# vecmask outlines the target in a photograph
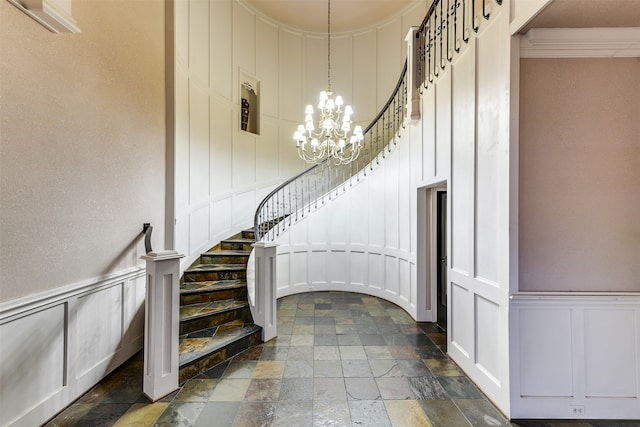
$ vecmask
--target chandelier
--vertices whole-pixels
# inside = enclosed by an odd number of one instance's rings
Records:
[[[327,90],[320,92],[318,105],[319,115],[314,125],[314,109],[312,105],[307,105],[305,109],[305,124],[300,124],[294,134],[293,138],[296,142],[299,157],[309,163],[320,163],[328,159],[332,159],[336,165],[347,164],[358,158],[362,147],[363,135],[361,126],[356,125],[351,133],[352,116],[353,111],[350,105],[345,106],[342,96],[332,97],[331,84],[331,57],[330,6],[331,0],[328,0],[327,37],[328,48],[327,85]]]

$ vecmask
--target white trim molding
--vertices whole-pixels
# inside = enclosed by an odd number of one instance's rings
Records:
[[[574,292],[570,293],[524,293],[512,295],[510,305],[512,382],[511,395],[511,418],[575,419],[640,419],[640,293],[592,293]]]
[[[41,425],[92,387],[113,370],[142,348],[144,331],[145,268],[133,267],[117,273],[57,288],[53,290],[0,304],[0,426]]]
[[[622,57],[640,57],[640,27],[621,27],[619,28],[535,28],[530,30],[522,37],[520,47],[520,58],[599,58]]]

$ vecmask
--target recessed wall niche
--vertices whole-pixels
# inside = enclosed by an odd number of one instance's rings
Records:
[[[251,133],[256,135],[260,135],[260,96],[260,83],[258,79],[243,72],[240,72],[240,130]]]

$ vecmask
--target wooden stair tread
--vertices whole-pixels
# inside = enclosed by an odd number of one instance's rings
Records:
[[[180,287],[180,294],[183,295],[198,293],[213,292],[221,290],[234,289],[241,289],[246,287],[246,282],[238,280],[220,280],[216,281],[187,282]]]
[[[252,323],[236,322],[202,330],[180,336],[179,343],[179,363],[180,367],[207,356],[218,351],[224,347],[261,330],[260,327]]]
[[[233,310],[240,309],[248,306],[248,301],[244,300],[229,299],[229,300],[214,301],[206,303],[201,303],[189,305],[184,305],[180,307],[180,322],[184,322],[209,316],[213,316],[218,314],[227,312]]]
[[[198,265],[191,267],[184,272],[187,273],[210,272],[223,271],[239,271],[246,270],[246,264],[198,264]]]
[[[250,255],[250,251],[237,250],[215,250],[213,251],[209,251],[202,254],[202,255],[209,256],[248,256]]]

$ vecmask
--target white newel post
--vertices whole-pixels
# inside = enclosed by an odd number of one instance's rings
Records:
[[[146,260],[146,278],[144,357],[143,394],[147,396],[151,401],[155,401],[178,389],[179,382],[178,377],[179,364],[178,357],[179,329],[179,259],[185,256],[173,251],[163,251],[159,252],[151,252],[141,258]]]
[[[276,278],[276,248],[278,244],[270,242],[258,242],[252,245],[255,249],[255,294],[256,312],[259,318],[254,320],[262,326],[262,340],[265,342],[277,336],[277,311]]]
[[[420,119],[420,94],[418,90],[417,73],[416,67],[418,66],[417,60],[418,56],[418,40],[416,37],[419,27],[411,26],[404,40],[407,42],[407,97],[408,101],[406,107],[406,116],[412,123]]]

